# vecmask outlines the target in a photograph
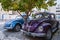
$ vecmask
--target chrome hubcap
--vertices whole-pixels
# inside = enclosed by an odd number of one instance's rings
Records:
[[[16,27],[17,32],[18,31],[20,30],[20,26],[18,24]]]

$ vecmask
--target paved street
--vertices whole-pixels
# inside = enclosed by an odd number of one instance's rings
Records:
[[[37,38],[29,37],[25,35],[22,35],[24,34],[20,31],[21,32],[15,32],[9,31],[5,29],[3,29],[3,25],[4,21],[3,23],[1,22],[3,24],[0,24],[0,39],[3,40],[45,40],[42,38]],[[60,40],[60,28],[54,35],[52,39],[53,40]]]

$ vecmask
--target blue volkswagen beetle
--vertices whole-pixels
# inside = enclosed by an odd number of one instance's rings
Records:
[[[9,30],[9,29],[13,30],[17,32],[21,30],[19,29],[21,29],[24,22],[24,20],[21,16],[17,16],[15,19],[9,20],[5,22],[4,27],[4,28]],[[21,15],[24,16],[26,15]]]
[[[22,14],[20,17],[20,15],[18,16],[14,19],[6,21],[4,25],[4,28],[9,30],[10,29],[17,32],[21,30],[19,29],[22,29],[22,25],[24,24],[24,18],[22,18],[26,16],[26,14]],[[30,21],[32,18],[30,15],[27,20]]]

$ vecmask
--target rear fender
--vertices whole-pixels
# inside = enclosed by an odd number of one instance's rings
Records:
[[[43,26],[44,30],[44,32],[47,32],[48,29],[51,29],[51,24],[49,23],[44,23],[40,26]]]

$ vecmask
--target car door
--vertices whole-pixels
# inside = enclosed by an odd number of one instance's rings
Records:
[[[55,18],[55,15],[53,14],[49,15],[51,16],[50,22],[52,26],[52,31],[54,32],[57,28],[56,29],[57,22]]]

